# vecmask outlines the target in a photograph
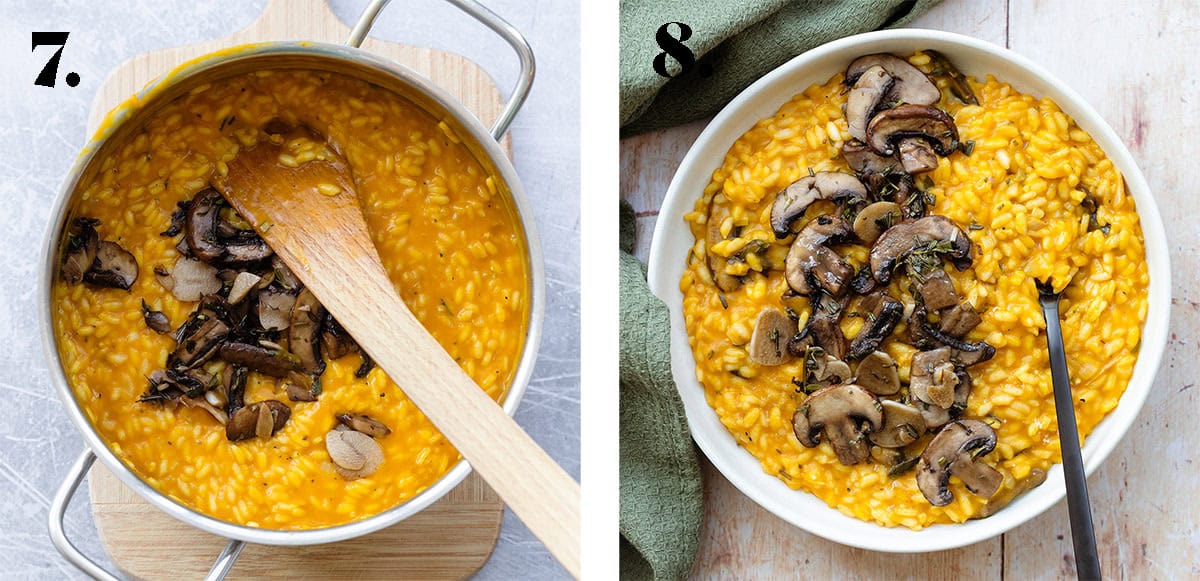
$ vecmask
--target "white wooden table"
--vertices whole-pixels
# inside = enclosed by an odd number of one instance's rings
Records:
[[[1189,0],[1126,1],[947,0],[911,25],[966,34],[1009,48],[1036,61],[1083,95],[1115,129],[1131,150],[1150,183],[1165,222],[1173,269],[1171,338],[1153,391],[1128,436],[1089,481],[1102,568],[1108,579],[1200,579],[1200,499],[1195,482],[1200,473],[1200,423],[1196,419],[1200,401],[1200,291],[1194,287],[1200,278],[1200,166],[1195,155],[1199,146],[1200,64],[1196,60],[1196,38],[1200,37],[1200,10]],[[692,574],[699,578],[782,578],[1049,579],[1074,576],[1069,526],[1065,501],[1006,535],[957,550],[918,555],[889,555],[845,547],[794,528],[743,496],[704,460],[706,511],[701,551]],[[621,141],[621,195],[638,211],[638,256],[645,260],[659,207],[675,169],[707,122],[700,122]]]

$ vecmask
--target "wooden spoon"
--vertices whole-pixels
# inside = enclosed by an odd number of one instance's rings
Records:
[[[318,137],[300,128],[241,151],[228,165],[227,175],[214,177],[214,185],[310,290],[433,423],[573,576],[579,578],[580,546],[579,487],[459,366],[421,325],[395,291],[369,235],[346,160]],[[279,160],[284,153],[285,138],[305,137],[325,150],[319,159],[288,167]]]

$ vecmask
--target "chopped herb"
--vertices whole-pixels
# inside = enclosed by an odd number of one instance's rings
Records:
[[[808,173],[810,177],[815,177],[815,172],[814,170],[810,165],[807,169]]]
[[[724,293],[719,293],[718,296],[723,308],[728,309],[728,303]]]
[[[798,313],[790,307],[785,307],[785,312],[789,318],[793,319],[798,321],[800,317]]]
[[[972,155],[975,148],[975,140],[969,140],[964,142],[960,143],[960,150],[964,155],[968,156]]]
[[[715,355],[715,351],[714,350],[710,350],[707,355],[707,359],[711,360],[714,356]]]
[[[268,233],[273,226],[273,223],[269,222],[264,222],[261,227],[260,230],[262,234],[264,234]]]
[[[969,225],[969,229],[973,231],[983,230],[984,226],[975,222],[976,221],[972,220]]]
[[[786,472],[786,469],[782,468],[778,471],[779,476],[783,479],[789,481],[793,480],[792,479],[791,475]]]

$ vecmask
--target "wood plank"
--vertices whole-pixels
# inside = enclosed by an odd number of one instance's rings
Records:
[[[233,569],[230,578],[263,578],[366,579],[384,578],[461,579],[478,570],[491,554],[499,534],[504,509],[499,497],[474,473],[440,501],[397,525],[362,538],[316,547],[285,548],[249,545]],[[226,542],[173,519],[144,501],[99,463],[89,472],[88,485],[94,518],[103,543],[114,563],[130,576],[140,579],[201,578]],[[324,0],[269,0],[262,16],[247,28],[228,37],[194,45],[162,50],[134,57],[115,70],[98,91],[91,110],[88,132],[93,131],[107,112],[145,84],[183,62],[220,48],[262,40],[303,39],[343,42],[350,29],[336,18]],[[389,57],[423,74],[453,94],[487,124],[498,115],[503,103],[497,87],[480,67],[463,57],[445,52],[368,39],[363,48]],[[511,153],[507,137],[502,145]]]
[[[1200,502],[1191,483],[1195,477],[1194,450],[1200,448],[1200,431],[1194,418],[1198,403],[1196,350],[1200,340],[1200,298],[1195,289],[1200,261],[1195,218],[1200,212],[1200,200],[1193,191],[1200,178],[1200,167],[1181,158],[1182,148],[1193,148],[1200,121],[1193,108],[1196,77],[1192,59],[1200,24],[1195,17],[1195,3],[1183,1],[1140,3],[1098,0],[1082,10],[1072,2],[1011,2],[1010,48],[1037,61],[1085,97],[1116,130],[1136,158],[1154,192],[1171,246],[1174,275],[1172,333],[1155,386],[1135,426],[1089,483],[1102,569],[1107,577],[1126,579],[1168,579],[1200,576],[1200,529],[1196,523]],[[1073,576],[1071,536],[1065,502],[1059,504],[1038,518],[1008,535],[1005,574],[1014,579]]]

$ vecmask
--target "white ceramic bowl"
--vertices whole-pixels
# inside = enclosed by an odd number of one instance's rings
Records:
[[[1150,278],[1149,307],[1140,353],[1129,385],[1116,408],[1088,437],[1082,453],[1085,469],[1089,475],[1102,463],[1133,423],[1152,386],[1166,342],[1171,289],[1168,249],[1160,216],[1144,177],[1114,131],[1081,97],[1036,64],[1008,50],[973,38],[939,31],[909,29],[867,33],[832,42],[798,56],[757,81],[726,106],[698,138],[682,162],[671,183],[657,223],[649,261],[649,286],[671,309],[671,368],[685,407],[693,439],[724,476],[758,504],[797,527],[845,545],[886,552],[920,552],[941,550],[968,545],[1003,533],[1035,517],[1065,497],[1062,465],[1053,466],[1045,483],[990,517],[961,524],[935,525],[916,532],[902,527],[888,528],[846,516],[807,492],[791,490],[775,476],[764,473],[758,461],[739,446],[706,402],[703,388],[694,375],[695,364],[684,324],[679,286],[687,253],[695,241],[683,218],[692,208],[731,145],[759,120],[773,115],[790,97],[815,83],[824,83],[857,56],[880,52],[907,54],[923,49],[935,49],[947,55],[964,73],[981,78],[988,73],[1024,92],[1051,98],[1095,139],[1123,174],[1141,219]]]

